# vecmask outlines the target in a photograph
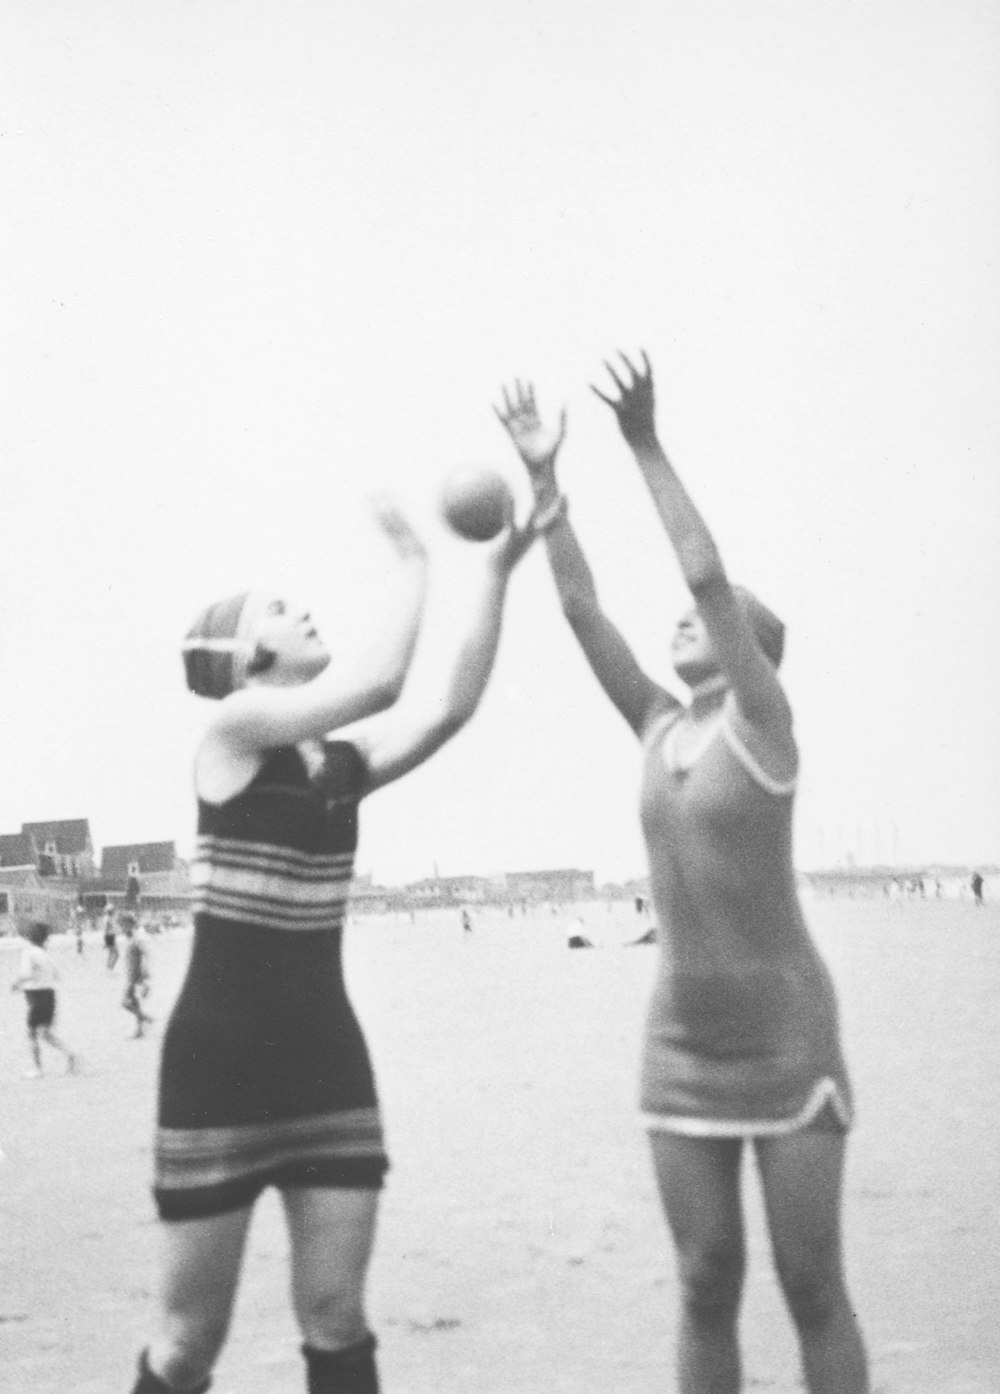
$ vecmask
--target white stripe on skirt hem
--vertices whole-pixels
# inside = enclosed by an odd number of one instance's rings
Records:
[[[643,1112],[641,1116],[645,1127],[651,1131],[666,1131],[692,1137],[721,1137],[742,1138],[789,1134],[807,1127],[828,1103],[846,1128],[851,1122],[851,1112],[835,1080],[830,1077],[825,1077],[817,1082],[803,1108],[790,1118],[755,1120],[713,1119]]]

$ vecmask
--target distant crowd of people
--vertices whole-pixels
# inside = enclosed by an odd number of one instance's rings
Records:
[[[894,877],[885,885],[884,892],[889,900],[898,903],[906,900],[942,899],[948,895],[969,896],[975,905],[982,906],[984,902],[985,878],[979,870],[974,870],[968,878],[955,886],[949,886],[941,876],[920,874],[903,877]]]

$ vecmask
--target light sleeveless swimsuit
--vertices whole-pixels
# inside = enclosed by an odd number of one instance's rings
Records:
[[[741,1137],[786,1133],[828,1121],[835,1129],[849,1126],[852,1111],[850,1087],[840,1047],[837,1007],[831,978],[811,939],[799,903],[792,864],[791,837],[794,780],[784,784],[768,777],[740,740],[726,712],[709,732],[688,769],[679,768],[672,752],[681,712],[670,712],[647,735],[641,809],[661,953],[658,975],[648,1013],[641,1077],[641,1106],[649,1126],[696,1136]]]

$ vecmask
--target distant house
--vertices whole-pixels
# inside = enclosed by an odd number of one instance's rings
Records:
[[[596,893],[593,871],[575,869],[555,869],[549,870],[522,872],[507,872],[503,878],[507,895],[511,900],[531,902],[547,901],[556,902],[572,902],[592,899]]]
[[[108,846],[103,849],[99,879],[87,889],[91,894],[99,890],[115,900],[133,901],[138,898],[146,908],[174,909],[186,904],[191,893],[187,864],[179,858],[173,840]]]
[[[77,898],[76,883],[42,877],[35,866],[22,865],[15,867],[0,867],[0,935],[17,934],[33,921],[45,921],[53,930],[62,931],[70,927]]]
[[[468,903],[484,903],[488,897],[489,880],[480,876],[469,876],[434,877],[411,883],[405,889],[410,905],[416,908],[423,906],[453,906]]]
[[[140,877],[146,875],[173,871],[178,863],[174,841],[166,841],[110,846],[103,849],[101,861],[101,879],[117,880],[123,883],[130,876]]]
[[[55,931],[70,927],[81,881],[93,875],[94,851],[87,818],[21,824],[21,832],[0,835],[0,934],[17,933],[33,920],[45,921]]]
[[[22,824],[21,834],[30,840],[33,851],[32,863],[43,877],[88,878],[94,874],[94,850],[88,818]]]
[[[154,913],[188,911],[191,895],[187,864],[177,854],[173,841],[126,844],[104,848],[99,871],[95,865],[95,851],[87,818],[23,823],[19,833],[0,834],[0,934],[18,932],[33,920],[43,920],[57,930],[69,927],[78,904],[92,920],[109,904],[120,906],[134,904]]]
[[[370,876],[357,877],[352,887],[351,906],[355,914],[467,906],[508,906],[513,903],[562,904],[593,900],[597,894],[592,870],[554,869],[541,871],[498,873],[493,875],[435,876],[394,888],[374,886]]]
[[[0,835],[0,868],[36,868],[36,854],[32,839],[24,831],[17,833]]]

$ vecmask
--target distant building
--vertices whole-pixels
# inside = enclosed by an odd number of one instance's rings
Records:
[[[626,898],[633,899],[637,896],[641,896],[647,902],[650,898],[650,879],[648,875],[640,878],[635,878],[625,881],[620,888],[620,893]]]
[[[491,882],[486,877],[470,875],[469,876],[435,877],[408,884],[405,888],[407,898],[413,909],[422,906],[453,906],[468,903],[483,903],[489,898],[488,893]]]
[[[94,875],[94,851],[88,819],[70,819],[47,822],[23,823],[20,833],[0,836],[0,867],[23,866],[34,866],[41,876],[68,879],[85,878]]]
[[[164,841],[110,846],[103,848],[100,874],[103,879],[125,881],[129,876],[140,877],[173,872],[178,864],[174,841]]]
[[[0,835],[0,868],[32,868],[37,869],[35,848],[32,839],[24,832]]]
[[[355,913],[366,914],[381,914],[409,909],[411,904],[405,887],[386,887],[375,884],[371,873],[354,875],[349,894],[349,909]]]
[[[17,932],[33,919],[43,920],[55,930],[68,928],[78,904],[93,918],[108,905],[138,904],[151,912],[185,912],[190,908],[191,894],[187,864],[178,856],[173,841],[113,845],[104,849],[99,872],[95,866],[95,851],[87,818],[24,823],[18,833],[0,834],[0,934]]]
[[[18,933],[34,920],[43,921],[57,932],[69,928],[77,902],[81,880],[93,874],[94,850],[87,818],[22,824],[20,832],[0,835],[0,934]]]
[[[0,935],[17,934],[33,921],[44,921],[55,931],[63,931],[70,927],[77,900],[76,882],[60,881],[53,878],[43,878],[35,867],[30,866],[0,867]]]
[[[187,864],[179,858],[173,841],[109,845],[103,849],[100,876],[86,886],[85,902],[89,904],[91,898],[100,895],[115,902],[132,904],[139,901],[144,909],[173,910],[186,908],[192,898]]]
[[[558,869],[532,872],[499,873],[495,875],[435,876],[397,887],[374,886],[370,875],[358,876],[352,885],[351,906],[356,913],[372,913],[466,906],[505,906],[511,903],[568,903],[595,899],[596,892],[593,872],[573,869]]]
[[[570,902],[590,900],[596,896],[594,872],[576,869],[555,869],[551,870],[505,873],[503,880],[507,899],[532,903],[543,902]]]

